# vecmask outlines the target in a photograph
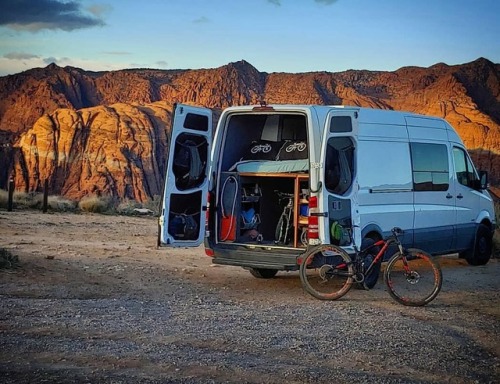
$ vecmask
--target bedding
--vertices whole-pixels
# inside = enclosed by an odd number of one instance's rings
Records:
[[[268,173],[303,172],[309,170],[309,164],[307,159],[302,159],[298,160],[265,161],[253,160],[245,160],[238,162],[231,167],[230,171],[235,171],[242,173]]]
[[[303,141],[295,141],[287,140],[275,142],[262,140],[252,142],[249,148],[242,158],[231,167],[229,171],[247,172],[254,173],[273,173],[302,172],[307,171],[309,167],[308,160],[307,142]]]

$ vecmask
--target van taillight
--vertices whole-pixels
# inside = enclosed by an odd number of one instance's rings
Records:
[[[319,213],[318,212],[318,200],[317,196],[311,196],[309,200],[309,205],[308,228],[308,239],[318,239],[319,237],[318,218],[315,214]]]

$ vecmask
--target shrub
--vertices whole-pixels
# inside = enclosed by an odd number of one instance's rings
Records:
[[[7,208],[8,206],[8,191],[1,189],[0,190],[0,208]]]
[[[113,206],[112,199],[108,197],[89,196],[81,199],[78,205],[79,209],[85,212],[102,213],[109,213],[113,210]]]
[[[43,195],[39,193],[33,192],[28,193],[24,192],[15,191],[13,196],[13,200],[14,206],[18,208],[22,208],[41,209],[42,205]]]
[[[116,212],[121,215],[134,215],[135,213],[134,209],[137,208],[141,208],[141,204],[133,200],[125,199],[120,202],[116,208]]]
[[[13,206],[17,208],[41,208],[43,196],[41,194],[32,192],[28,193],[18,191],[14,191],[13,196]],[[8,208],[8,191],[4,190],[0,190],[0,208]]]
[[[159,215],[161,208],[161,196],[157,195],[153,195],[153,199],[149,199],[144,203],[143,204],[143,208],[146,208],[151,210],[155,216],[159,216]]]
[[[17,191],[15,191],[13,195],[13,207],[20,209],[42,209],[43,205],[43,194],[34,192],[28,193]],[[53,211],[65,212],[68,211],[75,211],[77,206],[77,202],[61,197],[63,196],[50,195],[52,196],[48,196],[47,203],[48,208]],[[0,208],[8,208],[8,191],[0,190]]]
[[[61,212],[73,212],[75,211],[77,207],[77,203],[76,202],[72,200],[66,199],[60,196],[48,196],[48,199],[47,204],[50,209],[54,211]]]
[[[11,252],[3,248],[0,248],[0,269],[4,269],[15,268],[19,266],[19,260],[17,256],[12,254]]]

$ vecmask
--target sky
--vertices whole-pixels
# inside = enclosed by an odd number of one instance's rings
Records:
[[[244,59],[261,72],[280,72],[295,73],[321,71],[340,72],[351,69],[362,70],[393,71],[406,66],[426,67],[442,62],[450,65],[463,64],[483,57],[495,63],[500,63],[500,0],[0,0],[0,76],[17,73],[36,67],[44,67],[51,63],[61,66],[72,66],[91,71],[105,71],[132,68],[183,69],[215,68]]]

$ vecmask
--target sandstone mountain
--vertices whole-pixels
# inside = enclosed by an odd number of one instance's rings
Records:
[[[338,73],[316,72],[293,74],[260,72],[244,60],[214,69],[186,70],[162,70],[140,69],[106,72],[92,72],[70,67],[61,68],[54,65],[0,78],[0,187],[4,189],[9,175],[14,173],[17,189],[39,190],[44,180],[48,180],[52,193],[78,199],[89,194],[106,194],[143,201],[161,193],[165,167],[166,149],[172,106],[176,101],[220,109],[232,105],[255,104],[264,99],[267,103],[339,104],[402,110],[444,117],[456,128],[480,168],[488,170],[492,184],[500,186],[500,65],[482,58],[470,63],[452,66],[440,63],[428,68],[405,67],[393,72],[353,70]]]

